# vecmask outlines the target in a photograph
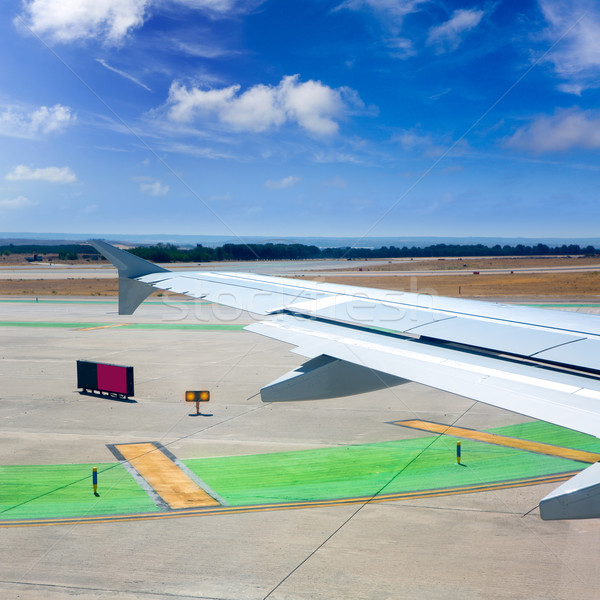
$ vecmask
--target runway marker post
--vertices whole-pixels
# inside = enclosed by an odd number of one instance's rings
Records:
[[[93,492],[95,496],[99,496],[98,491],[97,493],[98,477],[97,468],[93,466],[92,476]]]
[[[456,452],[456,456],[457,464],[461,465],[461,442],[459,441],[457,441]]]

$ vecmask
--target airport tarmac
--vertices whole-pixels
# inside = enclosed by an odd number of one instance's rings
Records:
[[[0,595],[4,598],[193,598],[226,600],[259,599],[471,599],[600,598],[600,574],[595,565],[600,552],[599,520],[543,522],[535,506],[557,483],[476,492],[380,501],[365,500],[331,505],[215,513],[148,520],[89,523],[75,521],[60,525],[0,528]],[[180,460],[247,456],[348,447],[423,438],[424,432],[392,424],[404,420],[425,420],[479,430],[530,422],[520,416],[411,383],[376,393],[322,401],[264,404],[257,394],[260,387],[299,365],[303,359],[289,352],[290,346],[241,330],[252,319],[236,311],[172,297],[152,298],[132,316],[117,316],[114,298],[42,298],[38,301],[0,297],[0,460],[2,465],[106,464],[117,461],[107,445],[157,441]],[[74,363],[80,359],[135,366],[135,403],[78,394]],[[210,389],[212,401],[201,410],[211,416],[193,417],[182,396],[186,389]],[[448,469],[460,472],[452,456],[453,439],[448,441]],[[573,461],[565,460],[565,471],[572,470]],[[469,470],[468,453],[463,460]]]
[[[472,269],[453,268],[445,269],[412,269],[402,270],[402,264],[411,265],[411,260],[368,260],[319,259],[296,261],[233,261],[202,263],[164,263],[160,265],[170,270],[209,271],[226,272],[230,271],[254,273],[275,276],[321,276],[345,278],[349,276],[365,278],[387,276],[387,277],[462,276],[473,272]],[[107,279],[116,277],[118,271],[110,264],[101,264],[34,263],[0,265],[0,280],[18,279],[23,280],[48,279]],[[598,272],[600,265],[596,264],[584,265],[519,267],[485,268],[478,268],[476,273],[489,275],[506,274],[575,273]],[[423,258],[417,262],[427,265],[438,260]],[[391,264],[398,268],[391,270],[384,269]]]

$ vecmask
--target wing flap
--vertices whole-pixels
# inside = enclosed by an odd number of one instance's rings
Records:
[[[499,323],[457,317],[415,327],[409,332],[432,338],[523,356],[531,356],[560,345],[583,339],[580,335],[576,336],[561,332],[527,328],[515,325],[509,326]]]
[[[534,357],[565,365],[575,365],[600,372],[600,340],[586,338],[580,339],[571,343],[548,349],[537,354]]]
[[[533,365],[517,363],[489,356],[483,356],[448,348],[443,348],[417,341],[380,336],[376,334],[288,316],[281,316],[275,320],[252,324],[246,329],[298,346],[297,353],[310,357],[325,355],[489,404],[508,410],[554,423],[593,435],[600,433],[600,381],[583,376],[550,371]]]

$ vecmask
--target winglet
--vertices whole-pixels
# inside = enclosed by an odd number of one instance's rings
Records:
[[[135,278],[145,275],[160,272],[169,272],[168,270],[109,244],[101,240],[89,240],[88,243],[94,247],[112,263],[118,269],[119,279],[119,314],[126,315],[132,314],[143,301],[153,290],[152,286],[136,280]]]
[[[115,247],[101,240],[89,240],[88,243],[94,247],[110,261],[118,270],[120,278],[136,278],[145,275],[158,272],[168,272],[168,270],[152,263],[121,249]]]

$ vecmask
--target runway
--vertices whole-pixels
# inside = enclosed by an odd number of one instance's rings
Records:
[[[536,424],[522,417],[413,384],[365,395],[324,401],[264,405],[256,395],[259,388],[300,363],[287,346],[240,330],[251,318],[207,305],[152,300],[132,316],[119,317],[114,301],[82,299],[71,303],[55,297],[51,302],[0,302],[1,322],[0,457],[6,467],[82,466],[82,478],[96,464],[118,464],[107,445],[158,441],[193,471],[202,469],[202,478],[231,505],[161,512],[146,494],[137,514],[80,515],[68,520],[29,518],[29,525],[1,528],[0,595],[9,598],[68,598],[78,594],[91,598],[321,599],[342,598],[597,598],[600,594],[600,575],[591,563],[600,553],[600,524],[595,521],[541,522],[534,506],[572,470],[572,460],[547,456],[542,460],[564,462],[565,468],[541,472],[538,454],[477,441],[477,461],[471,468],[427,462],[428,477],[440,483],[423,489],[386,490],[373,502],[372,485],[368,494],[343,493],[331,498],[310,498],[296,472],[326,481],[337,474],[339,486],[363,485],[355,475],[346,481],[338,467],[324,471],[319,454],[338,460],[347,448],[363,449],[388,444],[421,444],[417,440],[436,439],[436,434],[393,425],[397,421],[421,420],[566,447],[567,443],[545,439],[541,433],[527,437],[519,428]],[[78,358],[135,366],[136,402],[126,403],[79,395],[75,385],[75,362]],[[528,476],[482,481],[476,463],[507,470],[499,451],[530,457]],[[183,399],[184,389],[211,389],[210,417],[193,418]],[[273,484],[264,470],[268,464],[282,491],[293,490],[295,498],[272,503]],[[464,485],[446,485],[441,476],[455,477],[458,468],[475,478]],[[123,491],[137,499],[139,486],[127,472]],[[284,470],[281,460],[304,454],[311,459]],[[383,468],[365,470],[372,480],[390,478]],[[251,488],[247,481],[256,481],[258,465],[263,469],[262,483]],[[444,435],[444,452],[451,451],[456,439]],[[224,466],[236,464],[239,477],[230,477]],[[410,481],[418,481],[419,467],[414,462]],[[244,502],[243,494],[254,494],[254,505]],[[591,452],[598,451],[585,445],[572,447]]]

